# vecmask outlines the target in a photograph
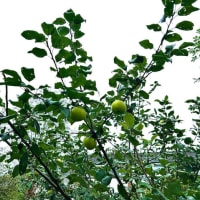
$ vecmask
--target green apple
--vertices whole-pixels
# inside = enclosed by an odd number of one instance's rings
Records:
[[[86,137],[83,139],[83,143],[85,147],[89,150],[91,150],[95,148],[96,146],[96,142],[94,138],[90,137]]]
[[[86,117],[87,114],[84,108],[80,107],[74,107],[73,109],[72,107],[71,113],[71,117],[72,121],[76,122],[77,121],[81,121],[87,118]]]
[[[121,100],[116,100],[112,103],[111,108],[113,113],[118,114],[124,114],[126,112],[127,108],[125,103]]]

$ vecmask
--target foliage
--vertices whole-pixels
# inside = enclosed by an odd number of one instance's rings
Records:
[[[200,9],[194,7],[195,0],[162,0],[164,14],[160,23],[147,25],[148,30],[163,33],[157,48],[153,42],[146,38],[138,43],[147,51],[152,53],[148,59],[145,55],[133,54],[127,63],[116,56],[114,60],[116,67],[109,81],[110,88],[108,92],[98,99],[96,83],[92,78],[92,58],[83,47],[80,39],[85,35],[81,30],[81,26],[85,21],[81,15],[76,13],[71,9],[65,12],[62,17],[57,18],[51,23],[41,23],[42,33],[34,30],[25,30],[21,36],[28,40],[34,40],[36,45],[33,49],[28,51],[39,59],[49,56],[52,61],[51,72],[55,73],[56,79],[52,86],[46,85],[35,86],[32,81],[37,77],[33,68],[22,67],[20,72],[8,68],[1,71],[3,78],[0,84],[5,87],[5,98],[0,100],[1,112],[0,118],[1,130],[1,140],[9,145],[10,151],[5,155],[1,156],[1,162],[19,161],[12,171],[12,176],[25,175],[21,182],[26,185],[31,182],[29,193],[34,191],[34,198],[41,199],[106,199],[110,200],[119,199],[140,199],[144,200],[159,199],[181,200],[186,199],[200,199],[200,194],[199,190],[200,184],[199,174],[200,166],[199,126],[200,102],[199,97],[187,101],[190,111],[195,115],[194,124],[189,133],[180,128],[181,119],[176,114],[167,95],[160,99],[156,99],[157,107],[152,109],[149,98],[159,85],[156,81],[148,87],[146,80],[152,74],[163,70],[166,63],[172,63],[173,56],[189,56],[189,48],[195,44],[184,40],[181,32],[193,30],[194,23],[184,18]],[[84,112],[84,120],[76,122],[71,117],[71,111],[73,107],[82,107],[86,112],[86,118]],[[125,104],[125,113],[116,114],[112,112],[111,105],[116,100],[122,100]],[[96,140],[96,146],[94,150],[89,150],[83,146],[83,137],[91,137]],[[7,99],[11,87],[19,87],[23,90],[16,100]],[[74,127],[78,127],[76,131],[72,131]]]
[[[18,183],[17,179],[15,179],[7,175],[3,175],[5,176],[0,176],[0,199],[5,200],[21,200],[25,199],[23,198],[23,194],[18,191]]]

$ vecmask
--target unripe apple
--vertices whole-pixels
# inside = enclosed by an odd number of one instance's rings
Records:
[[[95,148],[96,146],[96,142],[94,138],[90,137],[86,137],[83,139],[83,143],[85,147],[89,150],[91,150]]]
[[[124,114],[126,112],[127,108],[125,103],[121,100],[116,100],[112,103],[111,108],[113,113],[118,114]]]
[[[73,109],[72,107],[71,113],[71,117],[72,121],[76,122],[77,121],[81,121],[87,118],[86,117],[87,114],[84,108],[80,107],[74,107]]]

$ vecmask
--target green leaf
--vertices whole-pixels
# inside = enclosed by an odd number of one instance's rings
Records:
[[[100,181],[106,186],[107,186],[111,183],[112,177],[110,176],[106,176]]]
[[[147,39],[143,40],[138,43],[144,48],[147,49],[153,49],[153,44]]]
[[[125,69],[126,69],[126,64],[124,63],[125,62],[116,57],[114,57],[114,63],[120,67],[120,68]]]
[[[56,18],[56,20],[54,20],[53,24],[60,25],[62,25],[66,23],[65,19],[63,18]]]
[[[54,25],[52,24],[48,24],[45,22],[44,21],[41,25],[42,28],[44,33],[47,35],[51,35],[54,29]]]
[[[13,170],[12,173],[12,177],[17,177],[19,174],[19,165],[16,165]]]
[[[170,0],[165,0],[165,4],[164,13],[165,17],[171,17],[173,15],[174,7],[174,2]]]
[[[181,16],[186,16],[192,13],[193,12],[200,10],[199,9],[199,8],[192,6],[184,6],[186,7],[182,7],[178,12],[178,15]]]
[[[167,40],[169,42],[173,42],[182,40],[182,37],[177,33],[170,33],[172,34],[168,34],[165,38],[165,40]]]
[[[117,82],[118,78],[122,77],[119,75],[121,74],[115,74],[114,76],[109,79],[109,84],[110,86],[115,88],[117,86]]]
[[[40,148],[41,148],[46,151],[47,150],[53,149],[51,148],[53,147],[48,144],[43,142],[39,142],[38,144]]]
[[[194,46],[194,43],[192,42],[183,42],[179,47],[179,49],[182,49],[186,48],[190,46]]]
[[[163,158],[159,158],[159,162],[162,166],[166,166],[169,162],[168,159]]]
[[[181,5],[184,6],[190,6],[198,0],[182,0],[182,1]]]
[[[154,72],[158,72],[164,69],[164,66],[162,65],[152,65],[149,70],[150,71]]]
[[[127,193],[124,187],[118,184],[117,187],[119,194],[125,198],[126,199],[130,199],[130,198]]]
[[[169,55],[161,51],[158,52],[152,55],[153,61],[154,61],[158,64],[162,65],[166,62],[169,62],[170,60]]]
[[[34,142],[30,148],[31,151],[34,155],[39,156],[40,156],[41,152],[41,151],[37,144],[35,143]]]
[[[25,173],[28,163],[28,154],[29,153],[25,152],[20,159],[19,164],[19,174],[21,175]]]
[[[45,57],[47,54],[46,50],[44,49],[39,48],[35,47],[30,51],[28,51],[28,53],[32,53],[36,56],[40,58]]]
[[[7,155],[1,155],[0,157],[0,161],[1,163],[5,160],[6,156]]]
[[[76,24],[80,24],[85,21],[80,14],[77,14],[74,19],[74,23]]]
[[[1,71],[3,72],[3,73],[10,76],[17,81],[21,82],[21,78],[17,72],[14,70],[6,69]]]
[[[108,189],[105,185],[98,183],[94,185],[95,190],[99,191],[100,192],[104,192],[108,191]]]
[[[140,145],[139,141],[134,137],[133,137],[129,135],[128,134],[128,138],[132,145],[133,144],[135,146],[136,146]]]
[[[31,30],[27,30],[21,33],[23,34],[21,34],[25,39],[29,40],[33,40],[34,38],[35,42],[44,42],[46,39],[44,35],[35,31]]]
[[[192,138],[191,137],[187,137],[185,138],[184,139],[184,143],[188,145],[188,144],[192,144],[193,142]]]
[[[54,31],[51,38],[52,46],[55,48],[59,49],[63,49],[71,44],[71,40],[70,39],[59,34],[57,30],[55,31]]]
[[[76,182],[80,183],[80,185],[86,188],[88,187],[88,185],[82,177],[76,174],[70,174],[68,177],[68,178],[70,181],[70,183],[76,183]]]
[[[140,90],[139,93],[139,95],[145,99],[149,99],[149,94],[143,90]]]
[[[180,195],[181,193],[181,189],[182,191],[181,185],[179,181],[180,180],[171,180],[171,181],[167,183],[165,188],[164,190],[164,194],[169,198],[170,198],[174,195]]]
[[[149,30],[153,30],[153,31],[157,32],[162,30],[161,26],[158,24],[149,24],[151,25],[147,25],[147,27]]]
[[[175,27],[181,30],[183,30],[188,31],[193,30],[194,25],[193,22],[189,21],[181,21],[183,22],[179,22]]]
[[[63,113],[66,118],[68,118],[70,114],[70,112],[68,108],[61,106],[60,107],[61,113]]]
[[[99,169],[96,173],[95,178],[96,176],[96,180],[100,181],[105,177],[106,177],[107,174],[106,171],[102,170],[104,169]]]
[[[145,66],[146,62],[146,58],[147,57],[143,56],[136,54],[137,55],[132,55],[132,60],[129,61],[130,64],[144,64]]]
[[[188,50],[184,49],[175,49],[172,51],[172,55],[179,56],[188,56]]]
[[[58,33],[62,36],[64,36],[68,34],[69,32],[69,28],[68,28],[64,26],[61,26],[57,28]]]
[[[125,112],[124,118],[125,124],[127,129],[131,129],[129,128],[133,127],[134,123],[135,123],[135,119],[133,115],[132,114],[127,112],[126,114]]]
[[[145,172],[150,175],[153,175],[153,169],[151,165],[147,165],[149,166],[145,166]]]
[[[21,69],[22,74],[27,81],[32,81],[35,77],[34,69],[33,68],[29,68],[23,67]]]
[[[76,39],[78,39],[82,37],[82,35],[83,37],[85,33],[79,30],[77,30],[76,32],[75,30],[74,37]]]
[[[6,75],[5,81],[4,83],[0,83],[0,85],[4,85],[15,86],[25,86],[23,82],[22,83],[21,78],[17,72],[13,70],[6,69],[1,71]]]
[[[37,133],[40,133],[40,126],[38,122],[35,118],[33,118],[34,128],[36,129]]]
[[[75,14],[73,10],[71,9],[70,9],[64,13],[64,17],[69,23],[73,22],[74,18],[75,18]]]
[[[12,115],[4,116],[0,116],[0,124],[6,123],[9,122],[9,121],[17,116],[18,115],[14,114]]]

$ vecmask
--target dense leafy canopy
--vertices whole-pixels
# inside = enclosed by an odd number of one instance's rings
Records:
[[[25,39],[35,41],[36,46],[27,52],[41,59],[47,56],[52,60],[51,72],[55,74],[57,78],[53,86],[45,85],[35,86],[32,81],[38,78],[33,68],[22,67],[20,72],[9,69],[1,70],[2,78],[0,85],[5,88],[5,98],[0,100],[0,124],[1,128],[0,139],[10,147],[10,151],[0,156],[0,162],[10,163],[17,160],[17,164],[12,170],[12,177],[22,177],[23,184],[32,183],[28,191],[32,196],[37,195],[37,199],[88,199],[105,199],[109,200],[134,199],[151,200],[162,199],[169,200],[200,199],[200,179],[199,175],[200,165],[200,152],[199,139],[200,121],[199,117],[200,111],[200,97],[188,100],[189,109],[194,115],[194,125],[191,129],[189,135],[185,130],[180,128],[181,119],[176,114],[167,95],[160,99],[156,99],[157,107],[151,108],[150,96],[160,84],[156,81],[147,89],[147,78],[153,73],[163,70],[166,63],[172,63],[173,56],[188,56],[191,50],[195,56],[199,49],[199,38],[193,42],[184,40],[181,32],[193,30],[194,23],[182,18],[200,10],[194,6],[195,0],[162,0],[164,15],[160,23],[154,23],[147,25],[148,31],[163,32],[158,46],[147,38],[139,42],[144,51],[153,52],[149,58],[144,55],[133,54],[127,63],[116,56],[114,60],[116,66],[112,77],[108,80],[110,87],[108,92],[99,98],[96,83],[92,78],[92,58],[82,46],[80,38],[84,36],[81,27],[85,20],[80,14],[76,14],[72,9],[65,12],[62,17],[58,17],[51,23],[41,23],[42,33],[32,30],[26,30],[21,34]],[[17,100],[7,99],[11,87],[20,87],[23,92],[17,96]],[[122,109],[116,108],[113,113],[112,106],[117,99],[122,103]],[[173,24],[175,17],[181,18],[177,24]],[[40,48],[39,43],[45,44],[45,48]],[[73,108],[79,108],[78,112],[73,113]],[[191,47],[198,47],[193,52]],[[77,127],[75,132],[73,126]]]

